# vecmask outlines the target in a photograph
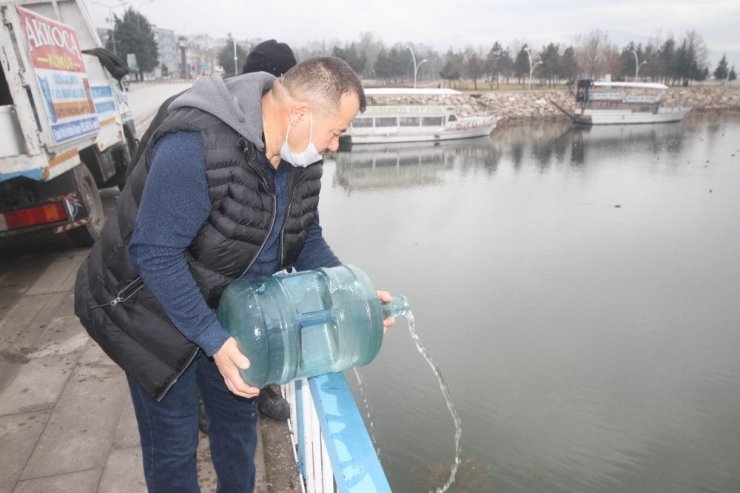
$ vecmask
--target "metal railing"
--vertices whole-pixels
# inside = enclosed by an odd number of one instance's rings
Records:
[[[290,428],[297,462],[303,481],[303,490],[307,493],[379,493],[392,492],[353,396],[342,373],[334,373],[291,382],[283,387],[291,408]]]

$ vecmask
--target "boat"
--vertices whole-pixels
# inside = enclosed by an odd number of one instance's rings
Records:
[[[344,136],[353,144],[367,144],[436,141],[471,138],[490,135],[498,119],[494,116],[459,116],[453,105],[394,102],[406,96],[411,96],[418,100],[422,99],[426,96],[455,96],[463,93],[449,89],[424,89],[385,88],[381,89],[365,89],[365,93],[369,100],[375,103],[368,105],[364,113],[359,114],[352,122]]]
[[[657,83],[621,82],[596,82],[586,79],[578,81],[576,96],[576,108],[574,114],[570,114],[561,108],[576,124],[593,125],[661,123],[681,121],[692,108],[688,106],[664,106],[662,99],[663,93],[669,88],[665,85]]]

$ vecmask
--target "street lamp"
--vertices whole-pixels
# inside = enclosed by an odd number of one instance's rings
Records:
[[[429,61],[426,59],[424,59],[420,61],[418,65],[415,66],[414,79],[414,88],[416,88],[417,73],[420,66]]]
[[[527,47],[525,49],[528,55],[529,64],[530,68],[529,75],[528,90],[532,91],[531,90],[531,85],[533,73],[534,68],[538,65],[543,63],[541,60],[534,63],[534,65],[533,65],[531,53],[530,49]]]
[[[416,89],[417,85],[417,78],[418,68],[424,63],[428,61],[429,60],[425,59],[421,60],[417,65],[416,60],[412,47],[408,45],[408,48],[411,54],[413,63],[414,65],[414,75],[413,88]]]
[[[110,22],[112,26],[111,33],[111,38],[113,50],[113,54],[117,55],[116,41],[115,36],[115,20],[113,12],[113,8],[124,6],[129,6],[128,2],[123,1],[113,5],[104,4],[93,0],[89,0],[94,4],[107,8],[109,11],[109,17],[106,18],[106,21]]]
[[[235,37],[232,37],[231,33],[228,33],[228,39],[231,43],[232,41],[233,48],[234,70],[234,75],[238,75],[239,71],[238,67],[237,66],[238,62],[237,57],[237,45]]]
[[[236,39],[232,38],[233,45],[234,61],[234,75],[238,75],[238,70],[237,63],[238,65],[237,54],[237,48]]]
[[[638,56],[635,50],[631,50],[631,52],[634,56],[635,60],[635,80],[637,80],[639,72],[639,68],[643,65],[647,63],[647,61],[645,60],[641,62],[638,63]]]

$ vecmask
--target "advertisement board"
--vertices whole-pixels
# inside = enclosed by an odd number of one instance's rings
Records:
[[[76,32],[72,27],[65,25],[19,6],[18,10],[29,50],[31,61],[37,78],[55,142],[60,143],[97,131],[101,125],[95,108],[84,62]]]

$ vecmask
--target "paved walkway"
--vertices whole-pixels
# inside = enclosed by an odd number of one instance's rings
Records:
[[[88,336],[73,313],[73,285],[77,269],[88,250],[67,248],[62,251],[0,259],[0,493],[44,493],[145,492],[138,435],[132,406],[124,374]],[[215,474],[211,465],[207,438],[201,434],[198,468],[202,492],[215,491]],[[261,442],[257,459],[257,492],[268,492]]]

